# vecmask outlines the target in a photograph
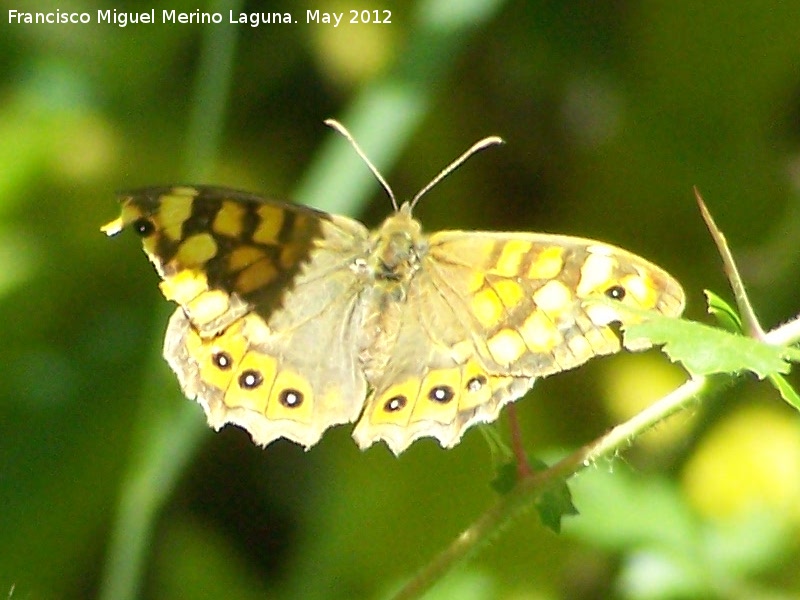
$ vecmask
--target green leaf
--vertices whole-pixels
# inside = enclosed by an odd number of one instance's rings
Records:
[[[716,318],[721,327],[733,333],[743,333],[743,327],[741,319],[736,310],[732,307],[719,296],[709,290],[704,290],[707,302],[708,312]]]
[[[515,459],[511,461],[499,464],[495,468],[495,476],[490,483],[490,487],[496,492],[501,495],[507,494],[516,486],[518,479],[518,471]]]
[[[629,339],[634,340],[645,338],[657,345],[663,345],[663,350],[673,362],[680,362],[693,375],[707,375],[717,373],[737,373],[750,370],[761,379],[779,373],[788,373],[791,367],[787,361],[794,356],[794,352],[787,348],[767,344],[754,339],[695,322],[649,314],[647,322],[623,327],[626,345]]]
[[[779,392],[784,401],[800,412],[800,397],[798,394],[783,376],[777,374],[773,374],[768,377],[770,381]]]
[[[534,502],[534,504],[542,524],[556,533],[560,533],[562,519],[566,516],[578,515],[578,512],[573,503],[571,493],[565,480],[559,479],[558,481],[544,489]],[[519,481],[519,473],[516,460],[512,460],[499,465],[495,469],[496,474],[490,485],[497,492],[502,495],[509,494]],[[546,463],[536,458],[528,458],[528,463],[534,472],[545,472],[549,467]]]
[[[558,484],[553,486],[544,491],[535,502],[535,506],[542,524],[556,533],[560,533],[562,520],[566,516],[574,516],[579,513],[572,501],[572,496],[566,481],[562,481]]]
[[[560,533],[563,516],[577,516],[578,512],[572,501],[572,495],[566,480],[559,479],[552,485],[546,488],[538,497],[534,504],[542,524],[556,533]],[[541,460],[534,458],[529,458],[529,464],[534,471],[539,472],[547,470],[549,466]]]

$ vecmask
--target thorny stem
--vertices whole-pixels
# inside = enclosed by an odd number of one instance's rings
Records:
[[[714,221],[703,200],[699,191],[695,186],[694,190],[697,202],[702,216],[717,247],[723,262],[723,267],[732,288],[737,305],[744,321],[748,335],[760,341],[765,341],[765,333],[756,316],[745,290],[744,285],[725,237]]]
[[[524,509],[533,505],[534,501],[546,490],[605,457],[611,457],[632,444],[637,437],[674,414],[692,405],[707,388],[708,377],[696,377],[689,380],[627,421],[613,428],[609,432],[563,459],[545,471],[535,472],[521,479],[513,490],[501,498],[453,541],[448,547],[432,560],[404,587],[394,596],[394,600],[411,600],[419,598],[455,566],[470,557]],[[786,345],[800,342],[800,315],[791,321],[766,334],[763,339],[769,344]]]

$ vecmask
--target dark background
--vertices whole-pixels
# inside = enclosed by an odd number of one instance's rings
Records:
[[[519,229],[590,236],[628,248],[669,269],[687,288],[689,319],[705,319],[703,288],[730,296],[720,261],[695,206],[692,189],[697,184],[734,250],[761,321],[768,329],[798,313],[800,86],[800,2],[480,1],[469,3],[344,1],[244,3],[235,11],[291,11],[297,24],[233,25],[97,25],[97,9],[219,11],[227,22],[226,3],[66,2],[0,2],[4,24],[9,10],[90,12],[92,25],[3,25],[0,49],[0,330],[6,338],[0,353],[0,593],[15,598],[380,598],[402,583],[494,502],[492,459],[480,433],[471,429],[457,448],[445,452],[429,439],[417,442],[397,460],[382,445],[360,453],[344,427],[332,429],[310,453],[282,440],[262,450],[234,427],[215,434],[204,426],[201,408],[184,399],[160,352],[169,306],[133,234],[108,241],[98,228],[118,214],[114,191],[142,185],[182,182],[219,183],[345,212],[374,226],[390,211],[388,200],[346,143],[321,123],[334,116],[350,127],[401,198],[411,196],[472,142],[493,133],[508,143],[474,158],[426,197],[416,212],[428,229]],[[568,519],[559,537],[543,527],[532,510],[440,585],[431,598],[791,598],[800,593],[800,421],[768,385],[747,379],[642,437],[621,459],[592,466],[571,482],[580,516]],[[588,442],[684,380],[681,370],[656,351],[602,359],[539,383],[518,406],[528,449],[547,461]],[[305,23],[305,11],[392,10],[392,23],[330,26]]]

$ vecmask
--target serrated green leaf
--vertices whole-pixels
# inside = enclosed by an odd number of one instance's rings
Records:
[[[577,515],[578,512],[572,501],[572,496],[567,482],[563,479],[558,481],[543,491],[534,503],[542,524],[556,533],[561,533],[561,524],[563,517]],[[528,460],[532,469],[537,472],[545,471],[550,467],[541,460],[534,458]]]
[[[562,520],[566,516],[576,515],[578,512],[573,503],[571,494],[566,480],[560,479],[544,489],[536,499],[534,504],[542,524],[556,533],[560,533]],[[516,461],[509,461],[495,467],[495,476],[490,485],[495,491],[502,495],[509,493],[516,485],[519,480],[519,473]],[[534,472],[546,471],[549,467],[546,463],[536,458],[528,458],[529,465]]]
[[[561,524],[563,517],[577,515],[578,512],[572,501],[572,496],[566,481],[562,480],[560,483],[549,488],[540,495],[535,503],[536,508],[542,524],[556,533],[560,533],[561,529]]]
[[[734,308],[713,292],[709,290],[703,290],[706,297],[708,312],[716,318],[718,323],[725,329],[734,333],[743,333],[743,325],[740,317]]]
[[[784,357],[788,360],[792,362],[800,362],[800,349],[794,346],[789,346],[784,348]]]
[[[800,411],[800,396],[783,376],[777,374],[769,375],[769,380],[778,391],[783,399],[790,405],[797,410]]]
[[[663,350],[673,362],[680,362],[694,376],[718,373],[737,373],[749,370],[761,379],[779,373],[789,373],[790,366],[787,360],[792,353],[789,349],[764,343],[754,339],[695,322],[656,315],[650,315],[647,322],[624,327],[625,340],[646,338],[656,345],[663,345]]]

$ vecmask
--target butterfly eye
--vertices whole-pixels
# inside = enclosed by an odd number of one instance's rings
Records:
[[[626,291],[624,287],[620,285],[613,285],[604,292],[609,298],[620,301],[624,299],[626,294]]]
[[[302,393],[295,389],[288,388],[281,391],[278,398],[282,405],[288,408],[297,408],[303,403],[304,397]]]
[[[476,392],[482,389],[486,385],[487,381],[486,377],[482,375],[477,376],[473,377],[468,381],[466,385],[466,389],[470,392]]]
[[[221,370],[229,370],[233,364],[233,360],[230,354],[224,351],[220,351],[213,354],[212,359],[213,364]]]
[[[249,390],[255,389],[261,385],[263,381],[263,377],[260,372],[253,370],[247,370],[242,372],[238,379],[238,383],[241,388]]]
[[[450,386],[437,386],[430,389],[428,393],[428,398],[433,401],[444,404],[452,400],[455,394],[453,390]]]
[[[136,219],[133,223],[133,227],[137,234],[143,237],[147,237],[155,232],[155,227],[152,221],[144,217]]]
[[[393,397],[386,401],[384,405],[384,410],[388,412],[395,412],[401,410],[405,406],[407,402],[407,398],[402,395],[398,395]]]

